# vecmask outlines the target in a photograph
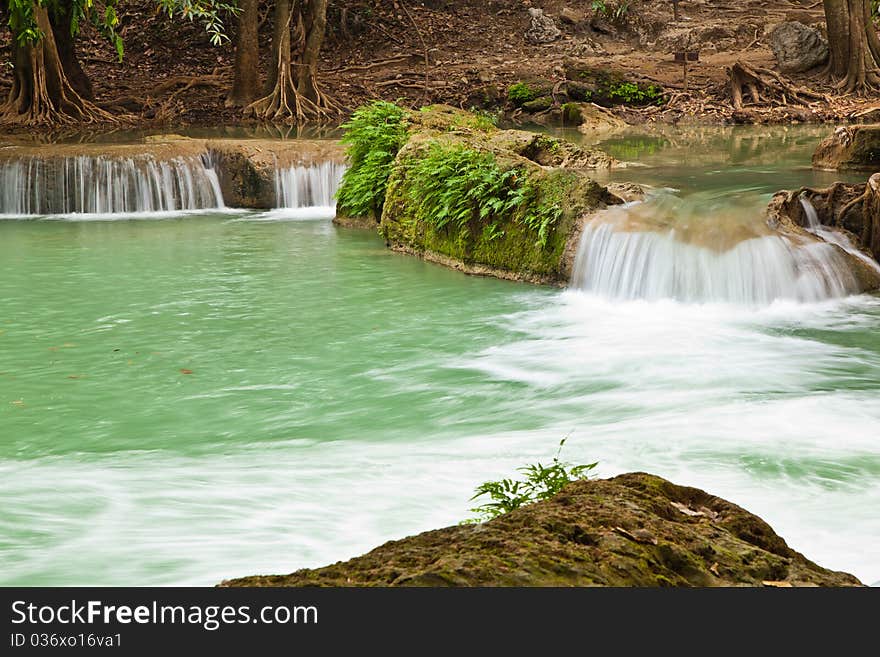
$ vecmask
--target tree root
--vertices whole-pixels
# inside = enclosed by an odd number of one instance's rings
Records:
[[[806,88],[796,86],[774,71],[764,68],[750,66],[742,62],[736,62],[728,71],[731,98],[734,109],[741,111],[744,107],[744,97],[747,93],[753,105],[759,105],[765,103],[780,105],[795,104],[809,106],[812,102],[829,100],[826,96]]]
[[[141,111],[152,104],[153,100],[160,95],[177,88],[166,100],[172,100],[189,89],[202,86],[225,86],[228,82],[226,77],[216,69],[212,74],[201,76],[177,76],[164,81],[143,94],[122,96],[102,104],[106,108],[122,108],[135,111]]]

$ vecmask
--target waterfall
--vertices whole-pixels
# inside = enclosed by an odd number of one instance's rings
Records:
[[[880,264],[872,258],[857,248],[845,233],[824,225],[819,220],[817,211],[809,199],[801,195],[799,200],[807,218],[806,230],[825,241],[838,246],[848,253],[860,259],[876,271],[880,272]]]
[[[22,157],[0,163],[0,215],[57,215],[77,213],[99,214],[197,210],[224,207],[218,179],[209,157],[203,156],[158,160],[150,156],[114,157],[81,155],[66,157]]]
[[[335,209],[335,195],[347,167],[343,164],[330,161],[326,161],[319,164],[301,165],[284,168],[276,167],[275,176],[276,202],[277,207],[286,208],[309,208],[314,207]]]
[[[756,223],[752,231],[744,231],[741,224],[724,229],[735,237],[727,242],[716,238],[725,224],[724,217],[710,216],[712,241],[686,221],[683,226],[661,215],[651,228],[644,219],[647,213],[660,210],[649,201],[639,207],[621,206],[607,210],[584,228],[576,258],[571,286],[615,299],[673,299],[688,302],[729,302],[750,305],[765,305],[777,300],[817,301],[858,292],[858,286],[846,257],[833,245],[823,241],[801,240],[767,232]]]
[[[801,195],[799,199],[801,205],[804,210],[807,220],[807,224],[806,228],[812,232],[814,230],[821,226],[816,209],[810,201],[802,195]]]

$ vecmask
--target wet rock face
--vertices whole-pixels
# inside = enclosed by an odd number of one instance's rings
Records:
[[[812,158],[812,167],[823,170],[837,170],[842,171],[849,170],[877,172],[880,168],[880,125],[866,125],[862,126],[840,126],[817,146]]]
[[[794,73],[806,71],[827,61],[829,53],[827,41],[818,30],[797,21],[790,21],[779,24],[770,34],[770,44],[775,56],[780,70],[785,73]]]
[[[698,489],[679,486],[647,473],[631,473],[610,479],[571,483],[550,500],[526,506],[483,524],[454,526],[387,543],[360,557],[315,570],[301,570],[285,576],[254,576],[222,582],[222,586],[851,586],[862,585],[853,575],[824,569],[792,549],[763,520],[736,505]]]
[[[562,33],[556,26],[554,22],[550,17],[545,15],[542,9],[534,8],[528,8],[531,19],[531,23],[524,36],[527,43],[534,45],[550,43],[560,38]]]
[[[861,256],[845,253],[860,291],[874,291],[880,289],[880,266],[871,262],[871,258],[880,263],[880,174],[875,174],[864,184],[836,183],[825,189],[802,188],[798,190],[777,192],[768,206],[768,223],[771,227],[796,238],[805,236],[813,238],[805,229],[811,225],[805,204],[813,209],[821,226],[840,232],[853,245],[861,250]]]

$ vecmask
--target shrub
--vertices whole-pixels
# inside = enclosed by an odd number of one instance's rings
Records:
[[[476,488],[472,501],[487,495],[490,501],[471,509],[478,516],[466,522],[474,523],[487,521],[528,504],[548,499],[560,491],[570,482],[589,478],[589,474],[598,464],[575,465],[558,459],[566,439],[562,439],[550,466],[537,463],[518,468],[517,471],[524,475],[524,479],[506,479],[485,482]]]
[[[353,216],[378,216],[381,212],[392,164],[399,150],[406,142],[408,135],[408,124],[406,111],[393,103],[382,101],[376,101],[355,111],[351,119],[342,126],[346,131],[341,141],[348,145],[347,153],[350,164],[337,193],[338,204],[341,211]]]

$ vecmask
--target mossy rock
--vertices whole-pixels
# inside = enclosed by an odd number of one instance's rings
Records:
[[[542,78],[535,78],[517,82],[509,86],[507,92],[507,99],[514,107],[521,107],[526,103],[534,101],[540,98],[551,94],[554,86],[553,82]]]
[[[522,104],[522,109],[527,112],[535,113],[547,110],[551,108],[553,104],[553,99],[549,96],[544,96]]]
[[[489,149],[495,156],[495,162],[502,171],[517,170],[537,191],[534,203],[558,205],[562,214],[554,223],[544,244],[540,243],[540,235],[521,221],[521,215],[480,218],[477,212],[465,227],[448,225],[438,230],[420,214],[413,200],[421,195],[407,174],[413,165],[423,158],[427,147],[438,143],[437,137],[417,134],[398,154],[397,164],[390,178],[379,230],[390,246],[469,272],[542,283],[564,283],[569,276],[563,256],[569,239],[580,217],[607,202],[605,189],[590,178],[584,170],[544,166],[512,150],[493,148],[488,141],[479,142],[456,135],[445,134],[438,142],[448,148]],[[535,144],[524,139],[519,144],[523,152],[549,163],[567,156],[565,147],[553,148],[554,142]]]
[[[573,254],[572,244],[586,215],[609,203],[621,202],[589,177],[589,170],[613,167],[617,161],[600,151],[586,149],[555,137],[517,130],[499,130],[489,118],[441,104],[406,113],[406,140],[378,179],[387,180],[387,187],[380,204],[379,230],[389,246],[463,271],[537,283],[562,284],[569,279]],[[341,206],[339,223],[344,225],[352,220]],[[480,192],[468,196],[481,183]],[[346,179],[339,196],[344,198]],[[349,172],[358,175],[355,165]],[[370,225],[369,219],[359,223]]]
[[[790,586],[860,587],[860,581],[851,575],[822,568],[788,546],[765,521],[736,505],[695,488],[680,486],[646,473],[629,473],[611,479],[573,482],[549,500],[526,506],[484,523],[452,526],[387,543],[362,556],[321,568],[300,570],[288,575],[246,577],[222,582],[221,586],[635,586],[643,587]]]
[[[578,60],[568,59],[564,66],[566,81],[566,93],[573,101],[590,102],[607,107],[620,105],[641,106],[663,103],[665,95],[663,89],[655,83],[636,81],[607,68],[595,67]]]

